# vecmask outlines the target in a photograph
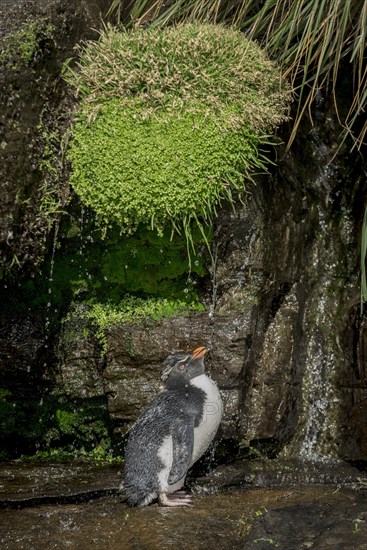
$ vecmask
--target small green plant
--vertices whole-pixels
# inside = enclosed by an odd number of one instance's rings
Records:
[[[70,448],[52,448],[42,451],[38,451],[34,454],[30,455],[22,455],[21,460],[24,462],[38,462],[42,461],[47,462],[66,462],[78,460],[79,461],[83,461],[97,465],[116,464],[122,464],[124,461],[123,457],[111,455],[111,449],[106,447],[105,445],[99,445],[89,451],[82,449],[78,449],[70,450]]]
[[[243,539],[247,537],[251,530],[252,526],[252,522],[246,517],[241,517],[235,522],[237,529],[237,534],[240,539]]]
[[[38,138],[39,146],[42,152],[38,165],[38,168],[42,174],[42,182],[39,189],[40,198],[38,212],[38,216],[41,223],[47,223],[49,232],[57,217],[64,212],[63,208],[65,207],[67,192],[60,186],[60,177],[63,171],[63,162],[62,153],[60,153],[60,144],[62,139],[58,131],[52,128],[51,123],[47,124],[46,120],[50,115],[45,108],[41,114],[37,129],[39,133]]]
[[[161,233],[166,226],[184,234],[192,246],[192,222],[197,225],[205,242],[205,226],[210,224],[222,200],[234,201],[232,194],[245,192],[244,180],[250,181],[252,173],[264,170],[266,161],[261,149],[269,143],[268,133],[285,119],[290,98],[290,88],[281,82],[278,70],[269,60],[259,46],[248,40],[240,33],[220,26],[189,24],[160,30],[149,29],[119,30],[109,27],[102,33],[99,41],[87,43],[82,50],[76,71],[65,68],[65,77],[75,88],[81,100],[80,109],[77,115],[69,157],[72,162],[71,184],[82,200],[96,212],[104,226],[116,222],[125,233],[132,233],[142,224]]]
[[[360,532],[361,528],[365,522],[365,520],[358,518],[357,518],[353,520],[353,534]]]

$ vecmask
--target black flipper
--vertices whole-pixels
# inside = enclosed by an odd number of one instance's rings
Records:
[[[172,467],[168,478],[168,482],[171,486],[185,476],[189,467],[193,452],[195,415],[182,415],[172,423],[171,432],[173,443],[173,454]]]

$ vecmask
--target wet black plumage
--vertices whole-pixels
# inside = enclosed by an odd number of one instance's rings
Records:
[[[222,404],[216,384],[206,376],[203,358],[206,352],[205,348],[199,347],[192,354],[171,356],[166,360],[163,378],[166,388],[143,411],[129,433],[125,456],[125,480],[123,487],[129,504],[133,506],[145,506],[157,497],[162,504],[169,506],[188,505],[190,500],[188,496],[178,500],[172,494],[183,486],[188,469],[206,450],[217,430],[222,414]],[[205,417],[205,405],[212,405],[217,399],[218,413],[216,419]]]
[[[167,483],[173,485],[186,475],[192,455],[193,438],[188,434],[202,420],[204,398],[201,390],[193,387],[183,390],[167,390],[160,394],[147,406],[130,432],[125,455],[125,478],[124,489],[130,505],[143,505],[156,498],[160,492],[161,488],[157,474],[165,466],[157,453],[162,445],[165,437],[169,434],[173,436],[173,467]]]

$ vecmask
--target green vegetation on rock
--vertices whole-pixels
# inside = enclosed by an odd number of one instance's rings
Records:
[[[130,323],[141,323],[151,320],[158,321],[165,318],[173,316],[187,316],[190,312],[197,311],[202,311],[206,309],[201,303],[197,302],[188,303],[183,301],[163,298],[142,298],[126,295],[122,301],[118,304],[109,304],[93,303],[91,309],[87,316],[96,323],[99,328],[103,330],[113,325],[120,325]]]
[[[95,461],[112,460],[112,423],[108,416],[105,398],[92,398],[88,400],[73,399],[58,392],[52,392],[43,399],[25,402],[14,397],[10,391],[0,388],[0,444],[1,448],[0,459],[9,458],[24,447],[29,453],[29,446],[37,451],[36,458],[64,459],[69,458],[82,458]]]
[[[193,220],[200,229],[210,223],[218,205],[225,199],[232,201],[232,192],[245,192],[244,179],[250,180],[252,172],[264,169],[265,161],[260,148],[269,142],[268,134],[285,118],[290,96],[288,85],[282,87],[278,70],[257,44],[246,39],[241,33],[218,26],[190,24],[161,30],[139,28],[131,32],[107,28],[97,42],[88,42],[81,52],[77,71],[66,68],[66,77],[76,88],[81,99],[80,109],[77,114],[70,154],[72,165],[71,184],[84,203],[96,211],[103,225],[115,222],[126,232],[132,232],[142,224],[161,233],[165,227],[182,232],[190,239]]]
[[[54,26],[45,19],[30,17],[21,24],[19,29],[13,31],[4,37],[1,45],[0,62],[8,68],[12,67],[16,68],[21,62],[27,65],[31,63],[38,51],[46,41],[51,40],[54,32]]]
[[[207,255],[205,247],[201,250],[198,232],[193,231],[197,254],[192,254],[191,272],[188,278],[189,268],[184,237],[175,234],[172,239],[168,230],[161,237],[145,228],[140,227],[134,235],[121,237],[118,228],[113,228],[108,233],[108,237],[102,238],[101,230],[84,214],[84,227],[78,226],[78,220],[71,220],[71,225],[60,228],[58,236],[59,242],[54,255],[44,269],[44,276],[30,279],[21,285],[22,301],[26,306],[30,301],[33,308],[43,308],[51,299],[54,307],[63,307],[72,300],[119,303],[126,294],[135,294],[141,297],[159,297],[187,302],[197,301],[199,292],[197,282],[206,274],[205,265]],[[210,242],[212,238],[208,231],[205,238]],[[12,303],[10,307],[21,307],[21,305]],[[52,268],[52,281],[48,279]]]
[[[80,345],[77,340],[81,337],[81,329],[83,338],[88,339],[91,334],[95,336],[101,345],[103,355],[107,350],[106,331],[113,326],[120,326],[126,324],[147,324],[170,317],[185,317],[195,312],[205,311],[205,306],[197,300],[185,301],[173,298],[149,297],[143,298],[127,294],[118,302],[101,302],[93,299],[84,304],[76,302],[71,305],[68,313],[62,322],[66,330],[63,337],[63,345],[72,347]],[[81,372],[80,382],[83,386],[83,372]],[[64,418],[67,424],[68,415]]]
[[[95,334],[101,345],[103,354],[107,351],[106,330],[115,325],[120,325],[136,323],[147,323],[160,320],[169,317],[187,316],[194,312],[205,311],[205,306],[198,301],[184,301],[177,299],[170,299],[159,297],[149,297],[143,298],[130,295],[125,295],[123,299],[118,303],[111,303],[91,302],[83,313],[91,323]]]

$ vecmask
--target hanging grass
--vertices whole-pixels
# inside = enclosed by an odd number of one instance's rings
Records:
[[[239,32],[212,25],[189,24],[163,29],[138,29],[131,31],[106,28],[98,41],[84,44],[76,71],[66,70],[66,78],[76,89],[81,101],[75,124],[69,157],[72,162],[71,184],[84,203],[96,211],[103,224],[117,223],[123,232],[130,233],[143,224],[162,233],[164,227],[171,226],[173,230],[185,233],[190,244],[192,223],[196,223],[205,235],[203,225],[210,224],[217,207],[224,199],[233,202],[232,194],[245,192],[244,181],[250,181],[253,173],[264,169],[266,160],[261,151],[263,146],[269,142],[269,133],[286,118],[290,97],[290,87],[281,81],[278,69],[266,56],[260,47],[247,39]]]
[[[354,91],[350,99],[349,110],[343,118],[340,114],[340,122],[343,129],[343,140],[349,133],[354,139],[354,144],[359,148],[365,140],[367,129],[367,119],[360,120],[367,107],[367,64],[365,55],[367,43],[367,2],[359,0],[268,0],[261,2],[255,0],[176,0],[170,3],[163,0],[133,0],[125,4],[119,0],[112,0],[110,11],[117,11],[124,23],[135,26],[146,24],[155,27],[163,26],[169,23],[195,20],[223,24],[244,30],[247,37],[260,41],[272,58],[276,59],[281,66],[284,75],[288,77],[298,92],[298,110],[290,140],[292,142],[304,113],[309,111],[319,89],[328,89],[334,96],[343,68],[349,65],[353,74]]]
[[[360,255],[361,263],[361,313],[363,313],[363,308],[364,304],[367,300],[367,277],[366,270],[367,248],[367,207],[365,207],[361,235],[361,251]]]

